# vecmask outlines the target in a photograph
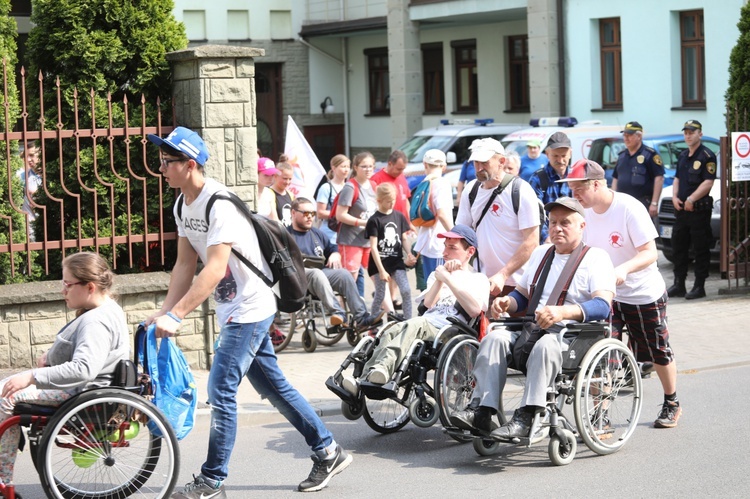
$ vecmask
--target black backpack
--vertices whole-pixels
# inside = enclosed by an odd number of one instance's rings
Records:
[[[261,253],[271,269],[273,279],[269,280],[267,276],[239,252],[232,247],[232,252],[269,287],[279,284],[279,293],[276,298],[279,311],[290,313],[302,309],[307,291],[307,282],[301,253],[296,243],[281,223],[270,220],[250,210],[238,196],[231,192],[216,192],[211,197],[206,206],[206,220],[209,224],[209,215],[214,202],[219,199],[231,201],[253,226],[257,235]],[[178,219],[182,218],[183,195],[181,193],[177,201]]]

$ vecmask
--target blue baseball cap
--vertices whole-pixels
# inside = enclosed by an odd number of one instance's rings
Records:
[[[153,134],[147,135],[148,140],[160,147],[165,144],[195,160],[199,165],[203,166],[210,156],[203,140],[196,132],[184,127],[176,127],[164,140],[157,135]]]
[[[477,237],[475,231],[468,226],[462,224],[458,224],[453,227],[450,231],[438,234],[438,238],[443,238],[462,239],[466,240],[469,245],[477,248]]]

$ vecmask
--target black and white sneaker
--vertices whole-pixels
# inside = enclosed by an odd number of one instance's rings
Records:
[[[326,487],[330,479],[335,475],[347,468],[354,458],[339,445],[337,445],[335,453],[331,458],[323,460],[314,454],[311,457],[314,462],[313,467],[307,479],[298,485],[298,490],[302,492],[311,492],[318,491]]]
[[[223,484],[219,484],[218,487],[212,487],[205,481],[202,475],[194,476],[194,481],[186,484],[182,492],[177,492],[172,494],[171,498],[176,499],[226,499],[227,497]]]

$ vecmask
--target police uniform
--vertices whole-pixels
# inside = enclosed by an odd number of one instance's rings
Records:
[[[675,282],[684,283],[688,269],[690,244],[692,243],[695,253],[695,286],[703,288],[704,283],[709,274],[710,250],[712,243],[711,216],[713,208],[713,199],[707,195],[698,200],[693,200],[693,211],[675,210],[676,221],[673,228],[672,239]],[[677,161],[676,172],[675,176],[678,180],[678,192],[673,193],[684,203],[704,180],[715,180],[717,163],[715,154],[702,143],[694,154],[690,156],[689,149],[683,150]]]
[[[635,154],[631,155],[627,148],[620,152],[613,174],[613,179],[617,179],[617,191],[629,194],[643,203],[648,210],[651,203],[654,189],[654,179],[659,176],[664,176],[664,169],[661,156],[652,148],[642,144]]]

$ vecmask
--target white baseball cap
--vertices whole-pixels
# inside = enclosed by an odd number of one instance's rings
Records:
[[[468,160],[473,161],[486,162],[493,156],[496,154],[504,154],[504,148],[500,142],[492,138],[484,138],[480,139],[474,140],[469,149],[473,152]]]
[[[424,154],[423,158],[423,162],[432,165],[439,166],[443,166],[447,165],[446,156],[444,152],[438,149],[430,149]]]

